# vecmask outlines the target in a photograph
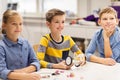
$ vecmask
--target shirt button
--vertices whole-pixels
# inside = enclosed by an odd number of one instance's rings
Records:
[[[19,52],[19,56],[22,57],[22,56]]]
[[[20,62],[21,65],[24,63]]]
[[[27,48],[24,49],[27,50]]]

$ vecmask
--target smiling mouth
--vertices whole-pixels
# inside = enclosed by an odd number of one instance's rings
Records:
[[[17,32],[21,32],[19,31],[14,31]]]

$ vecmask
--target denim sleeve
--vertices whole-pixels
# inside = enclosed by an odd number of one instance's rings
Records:
[[[93,37],[90,42],[90,43],[87,48],[85,52],[86,57],[87,61],[90,61],[90,56],[94,54],[95,51],[97,46],[96,43],[97,37],[96,39],[96,35],[95,33]]]
[[[40,69],[40,65],[39,62],[32,62],[31,64],[35,66],[36,67],[36,71],[38,71]]]
[[[112,54],[111,58],[112,58],[119,63],[120,63],[120,41],[116,43],[117,44],[113,46],[115,47],[112,47]]]
[[[7,80],[7,78],[8,74],[12,71],[11,70],[5,69],[1,71],[0,74],[0,78],[4,79],[2,80]]]
[[[36,67],[36,71],[38,71],[40,68],[40,64],[38,59],[37,59],[34,51],[30,44],[28,42],[29,50],[29,60],[30,64],[35,66]]]
[[[5,54],[4,50],[0,45],[0,78],[5,79],[3,80],[7,79],[7,76],[11,70],[8,70],[6,65],[5,58]]]

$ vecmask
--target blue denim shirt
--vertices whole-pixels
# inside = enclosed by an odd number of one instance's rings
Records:
[[[0,78],[5,79],[3,80],[7,79],[7,75],[10,74],[8,73],[15,69],[25,68],[26,67],[32,65],[36,66],[36,69],[39,70],[40,68],[40,66],[39,61],[38,61],[32,48],[28,42],[29,41],[22,39],[24,38],[18,38],[18,42],[16,43],[14,43],[8,39],[8,38],[4,36],[5,37],[1,40],[0,41]]]
[[[87,60],[89,61],[90,60],[90,56],[94,54],[95,50],[97,49],[99,54],[101,55],[99,56],[104,58],[105,57],[104,50],[104,40],[102,35],[103,29],[101,29],[97,31],[94,35],[91,41],[90,42],[90,43],[85,52]],[[112,54],[111,58],[112,58],[118,62],[120,62],[120,28],[118,27],[117,26],[114,33],[110,38],[110,45],[112,50]]]

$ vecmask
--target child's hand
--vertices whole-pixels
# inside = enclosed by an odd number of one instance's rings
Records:
[[[102,60],[103,64],[111,66],[116,64],[116,61],[114,59],[110,58],[103,58]]]
[[[81,65],[82,66],[86,64],[86,59],[84,55]]]
[[[34,72],[35,73],[20,73],[25,75],[24,76],[23,78],[25,78],[20,80],[40,80],[41,77],[40,76],[38,73]]]
[[[80,63],[81,61],[80,66],[83,66],[86,62],[85,56],[83,53],[78,55],[80,58]]]
[[[103,32],[104,30],[103,34],[104,38],[107,37],[109,38],[113,33],[115,29],[114,25],[110,24],[109,25],[105,25],[103,28]]]
[[[60,69],[68,70],[69,69],[74,65],[72,64],[69,66],[68,67],[65,63],[65,61],[63,61],[57,64],[53,64],[53,68]]]
[[[66,70],[70,69],[73,65],[72,63],[70,66],[67,66],[65,63],[65,61],[61,61],[63,62],[58,63],[61,68]]]
[[[75,56],[74,57],[74,63],[77,67],[77,65],[82,66],[86,63],[85,55],[84,54],[80,54]]]

